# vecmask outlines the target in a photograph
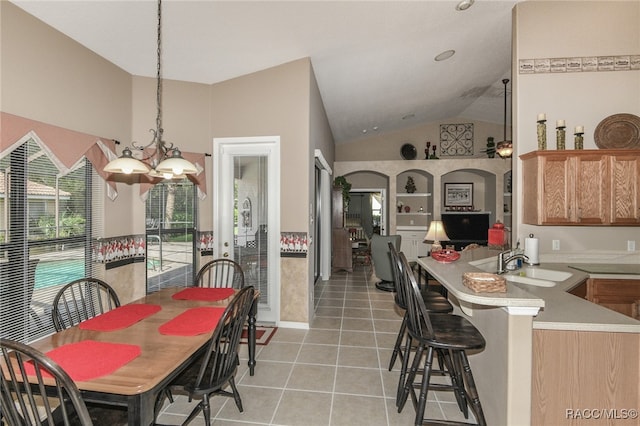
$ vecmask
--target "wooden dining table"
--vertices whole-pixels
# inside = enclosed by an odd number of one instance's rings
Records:
[[[205,307],[226,307],[234,296],[219,301],[176,300],[171,297],[184,288],[167,288],[148,295],[130,303],[159,305],[161,310],[123,329],[112,331],[99,331],[85,330],[78,326],[61,331],[32,343],[33,347],[45,353],[61,346],[88,340],[140,346],[141,351],[140,355],[110,374],[84,381],[75,381],[85,401],[126,407],[128,411],[128,425],[151,425],[154,421],[154,408],[157,396],[177,376],[189,366],[205,348],[206,344],[211,337],[212,332],[189,336],[166,335],[159,332],[160,326],[192,308]],[[248,328],[249,369],[252,376],[256,365],[255,356],[255,337],[257,301],[256,297],[249,315]]]

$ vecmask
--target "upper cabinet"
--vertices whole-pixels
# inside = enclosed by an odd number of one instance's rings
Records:
[[[640,187],[640,150],[577,150],[575,151],[535,151],[521,156],[523,163],[523,223],[537,225],[640,225],[640,195],[638,191]]]

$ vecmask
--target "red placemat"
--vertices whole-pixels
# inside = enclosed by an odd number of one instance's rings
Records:
[[[160,334],[183,336],[192,336],[213,331],[226,308],[218,307],[200,307],[189,309],[159,327]]]
[[[75,381],[85,381],[110,374],[142,354],[139,346],[135,345],[85,340],[61,346],[46,353],[46,355],[59,364],[69,375]],[[28,375],[35,375],[35,366],[30,363],[26,363],[25,368]],[[49,374],[43,371],[43,376],[50,376]]]
[[[172,296],[173,299],[182,300],[216,301],[223,300],[233,295],[236,291],[232,288],[213,288],[191,287],[180,291]]]
[[[143,319],[161,310],[161,305],[143,304],[132,304],[122,306],[100,315],[88,320],[84,321],[79,324],[79,328],[84,330],[101,331],[111,331],[123,329],[130,326]]]

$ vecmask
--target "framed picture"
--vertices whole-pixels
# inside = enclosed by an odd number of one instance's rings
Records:
[[[445,207],[456,207],[458,206],[473,207],[473,183],[445,183]]]

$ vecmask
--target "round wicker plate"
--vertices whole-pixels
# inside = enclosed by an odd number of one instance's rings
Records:
[[[608,117],[601,121],[596,128],[594,134],[594,139],[597,146],[602,149],[627,149],[640,148],[640,117],[632,114],[623,113],[621,114],[615,114]]]

